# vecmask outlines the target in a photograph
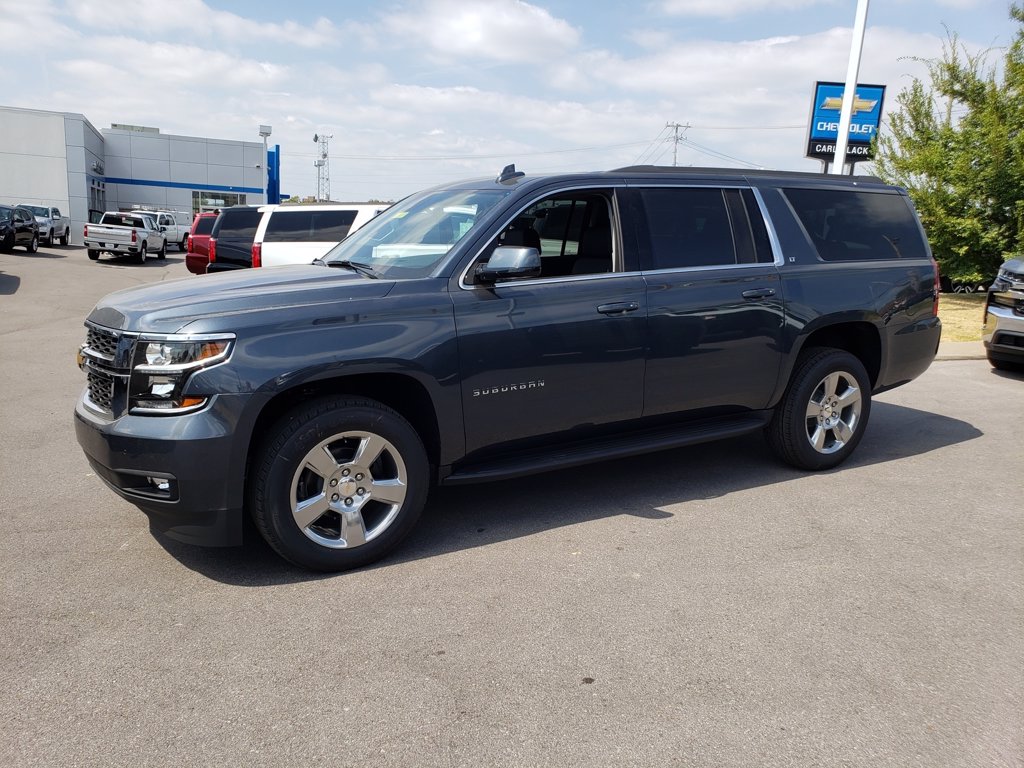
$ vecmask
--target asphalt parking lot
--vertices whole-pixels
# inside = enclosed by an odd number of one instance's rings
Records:
[[[0,254],[0,589],[0,765],[670,766],[1024,766],[1024,535],[1020,477],[1024,462],[1020,424],[1024,377],[992,372],[984,360],[937,361],[921,380],[877,397],[868,432],[852,461],[831,473],[803,474],[778,464],[761,440],[747,438],[513,481],[436,491],[415,533],[392,558],[362,571],[323,578],[289,567],[257,539],[238,549],[200,550],[153,536],[142,513],[107,490],[91,472],[73,436],[72,409],[84,380],[74,361],[85,315],[100,296],[117,288],[187,276],[182,255],[171,250],[165,262],[88,261],[83,248],[60,247]]]

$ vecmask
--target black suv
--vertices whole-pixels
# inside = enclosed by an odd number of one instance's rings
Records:
[[[0,248],[6,251],[10,251],[17,246],[24,246],[28,252],[33,253],[38,250],[39,242],[39,226],[32,212],[22,206],[12,206],[0,205]]]
[[[252,267],[252,248],[257,228],[261,220],[264,208],[260,206],[234,206],[223,210],[217,218],[210,236],[209,247],[209,261],[205,268],[208,274]]]
[[[871,178],[731,170],[634,167],[607,172],[530,178],[508,167],[498,178],[446,185],[410,196],[353,233],[317,264],[234,271],[207,279],[164,282],[113,293],[89,314],[80,360],[88,382],[76,409],[76,434],[99,478],[148,514],[154,527],[183,542],[239,544],[246,513],[281,556],[311,569],[338,570],[367,563],[389,552],[415,524],[432,483],[457,484],[505,478],[762,431],[779,457],[802,470],[830,469],[849,457],[866,432],[873,394],[907,383],[929,367],[939,342],[938,275],[923,230],[904,191]]]

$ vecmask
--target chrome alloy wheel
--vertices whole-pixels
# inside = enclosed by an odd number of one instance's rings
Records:
[[[807,438],[814,450],[822,454],[832,454],[843,448],[853,437],[859,425],[862,408],[862,394],[855,377],[846,371],[835,371],[823,378],[814,389],[806,408],[806,432]]]
[[[319,545],[333,549],[349,549],[363,545],[381,535],[394,521],[400,512],[408,491],[408,479],[405,463],[394,445],[379,435],[362,431],[350,431],[337,434],[323,441],[307,453],[294,473],[289,500],[294,521],[303,534]]]

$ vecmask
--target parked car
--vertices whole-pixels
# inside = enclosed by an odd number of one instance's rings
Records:
[[[39,242],[39,225],[31,211],[23,207],[15,206],[0,205],[0,247],[7,252],[18,246],[24,246],[28,252],[33,253],[38,250]]]
[[[431,486],[513,478],[599,460],[608,462],[609,494],[629,483],[614,460],[650,451],[763,432],[780,459],[803,470],[830,470],[851,456],[867,430],[873,394],[906,384],[928,369],[939,344],[938,270],[906,192],[871,178],[741,170],[633,167],[604,172],[529,178],[510,166],[497,178],[444,185],[406,198],[345,239],[317,264],[237,271],[207,280],[180,280],[129,288],[103,298],[89,316],[79,359],[87,380],[75,412],[76,436],[98,478],[149,515],[151,527],[179,540],[199,544],[239,544],[245,513],[279,555],[306,568],[330,571],[362,566],[390,552],[415,525]],[[254,225],[258,208],[242,211]]]
[[[88,259],[96,261],[104,251],[114,256],[129,255],[134,256],[138,263],[144,263],[148,254],[155,253],[158,259],[164,259],[166,255],[166,240],[153,215],[147,212],[133,211],[124,212],[112,211],[103,214],[98,224],[86,224],[83,233]]]
[[[209,246],[210,236],[217,218],[218,214],[211,212],[206,212],[195,215],[190,232],[187,237],[186,250],[186,267],[192,274],[205,274],[209,260]]]
[[[39,226],[39,239],[51,248],[54,244],[54,240],[59,238],[61,245],[67,245],[70,237],[70,220],[67,216],[63,216],[57,207],[19,204],[30,211],[34,216]]]
[[[180,252],[187,252],[187,238],[190,232],[193,221],[191,214],[179,211],[167,210],[158,210],[152,212],[156,219],[157,225],[164,234],[166,241],[170,244],[175,244]]]
[[[1014,259],[1004,263],[987,293],[983,331],[983,342],[989,362],[994,368],[1002,370],[1024,370],[1024,260]]]
[[[208,274],[252,267],[252,248],[256,232],[264,212],[272,208],[272,204],[264,206],[234,206],[222,210],[215,222],[209,241],[209,259],[206,270]]]
[[[251,257],[251,267],[265,267],[289,264],[308,264],[323,256],[336,245],[388,207],[388,205],[350,203],[342,204],[304,205],[282,204],[265,211],[254,236]]]

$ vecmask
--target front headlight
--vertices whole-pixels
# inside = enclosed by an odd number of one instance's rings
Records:
[[[190,377],[197,371],[227,361],[234,341],[234,335],[200,336],[170,335],[161,337],[143,336],[136,343],[129,390],[130,409],[132,413],[148,413],[177,414],[198,409],[206,404],[208,397],[195,395],[185,396],[183,392]]]

